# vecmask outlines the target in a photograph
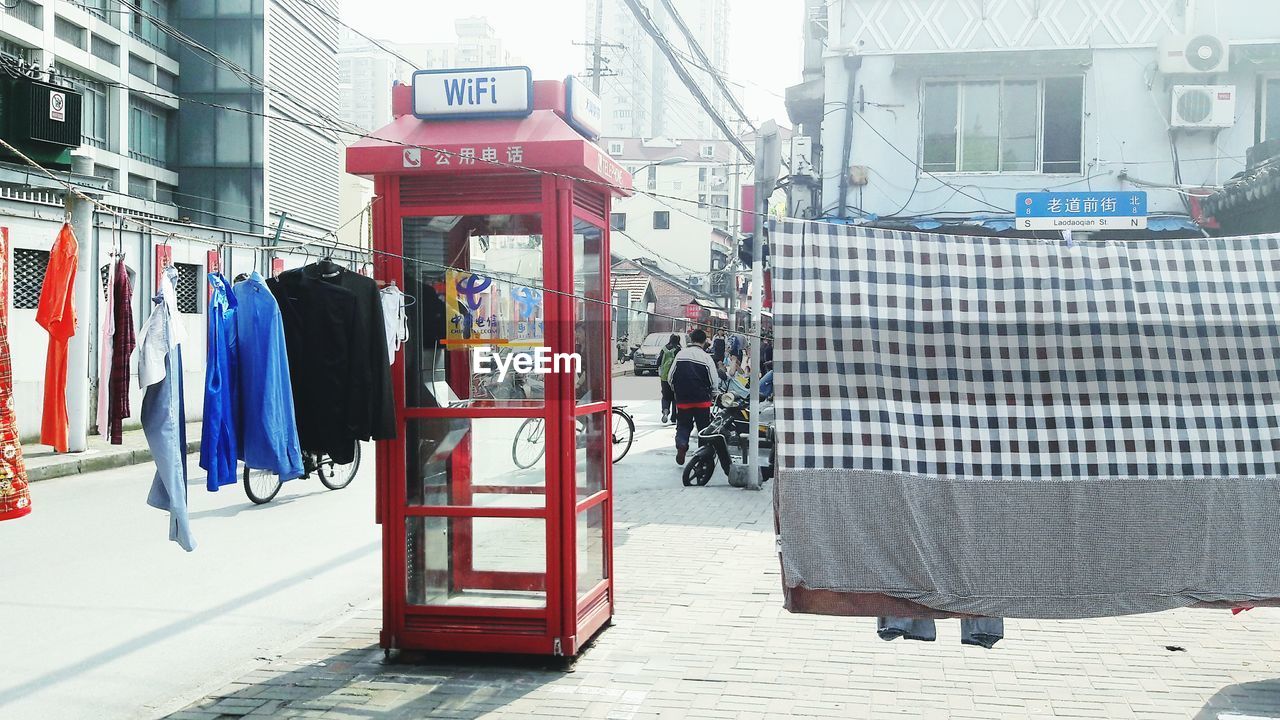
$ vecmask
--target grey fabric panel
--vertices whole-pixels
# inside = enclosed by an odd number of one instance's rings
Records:
[[[899,598],[948,613],[1002,617],[1078,618],[1154,611],[1199,604],[1280,598],[1280,236],[1064,242],[897,232],[789,220],[773,232],[779,480],[775,490],[787,587]]]
[[[1237,602],[1280,597],[1280,478],[1167,479],[1119,478],[1043,481],[961,481],[902,474],[835,470],[783,470],[775,488],[786,586],[887,595],[909,599],[943,611],[984,616],[1067,619],[1131,614],[1184,607],[1199,602]]]

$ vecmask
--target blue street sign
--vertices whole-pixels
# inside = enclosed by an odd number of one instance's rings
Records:
[[[1021,230],[1111,230],[1147,228],[1147,192],[1117,191],[1113,192],[1030,192],[1017,194],[1016,227]]]

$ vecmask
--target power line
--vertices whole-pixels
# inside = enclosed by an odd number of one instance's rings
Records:
[[[671,0],[660,0],[681,32],[684,36],[689,47],[705,66],[710,67],[712,63],[695,36],[683,19]],[[745,110],[729,88],[720,74],[716,72],[710,72],[712,78],[727,101],[740,118],[754,133],[757,129]]]
[[[388,47],[378,40],[368,35],[347,23],[326,9],[309,0],[295,0],[311,7],[330,20],[339,24],[363,38],[385,52],[405,63],[415,71],[421,70],[416,63],[398,52]]]
[[[622,0],[628,5],[640,26],[652,38],[659,49],[667,58],[673,70],[725,137],[738,148],[742,155],[749,161],[754,163],[754,155],[728,125],[727,121],[719,114],[705,94],[676,55],[670,42],[654,22],[647,9],[642,6],[638,0]]]

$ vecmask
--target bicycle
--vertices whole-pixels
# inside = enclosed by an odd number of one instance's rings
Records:
[[[522,469],[528,469],[538,462],[545,453],[545,424],[543,418],[529,418],[520,426],[513,441],[512,458],[516,466]],[[612,410],[611,444],[613,448],[612,463],[617,463],[627,455],[634,441],[635,425],[633,417],[621,406],[615,406]],[[579,417],[576,421],[580,443],[585,430],[585,421]]]
[[[304,452],[303,459],[304,478],[310,477],[313,473],[317,474],[322,484],[330,490],[339,490],[348,486],[354,479],[358,471],[361,458],[360,444],[356,443],[352,462],[344,464],[335,463],[329,455],[316,455]],[[246,466],[243,472],[243,482],[246,494],[253,503],[259,505],[271,502],[277,495],[283,484],[278,475],[269,471],[252,469]]]

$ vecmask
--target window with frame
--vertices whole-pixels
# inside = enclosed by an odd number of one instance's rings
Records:
[[[1280,140],[1280,77],[1272,77],[1263,80],[1263,99],[1261,124],[1259,136],[1259,141]]]
[[[6,56],[10,58],[18,59],[30,62],[33,56],[33,49],[5,39],[0,39],[0,55]]]
[[[152,21],[151,16],[163,23],[167,23],[169,18],[168,5],[167,0],[140,0],[137,4],[143,12],[132,12],[132,23],[131,34],[145,43],[153,47],[167,52],[169,48],[168,37],[158,24]]]
[[[96,163],[93,172],[94,176],[108,181],[108,190],[114,190],[118,189],[119,173],[116,169],[100,163]]]
[[[147,200],[154,200],[154,188],[151,180],[143,176],[132,174],[128,174],[128,187],[129,195],[136,198]]]
[[[165,166],[169,163],[170,134],[173,129],[170,119],[171,111],[158,105],[135,98],[130,98],[129,157],[154,165]]]
[[[156,77],[155,84],[162,89],[171,92],[176,92],[177,88],[177,76],[157,66],[156,69]]]
[[[932,173],[1014,173],[1081,174],[1083,162],[1083,76],[1037,79],[1004,79],[924,82],[921,95],[921,167]]]
[[[670,229],[670,211],[655,211],[653,214],[653,229],[660,230],[665,230]]]
[[[43,6],[30,0],[15,0],[12,5],[4,2],[4,12],[28,24],[43,30]]]
[[[131,53],[129,56],[128,68],[131,75],[138,78],[151,82],[153,78],[153,64],[145,59]]]
[[[86,42],[87,30],[84,28],[71,22],[60,16],[55,16],[55,36],[60,39],[80,49],[86,49]]]
[[[91,37],[91,52],[94,56],[106,61],[114,65],[119,65],[119,46],[98,35],[94,34]]]
[[[612,230],[625,231],[627,226],[627,213],[611,213],[610,218],[610,227]]]

